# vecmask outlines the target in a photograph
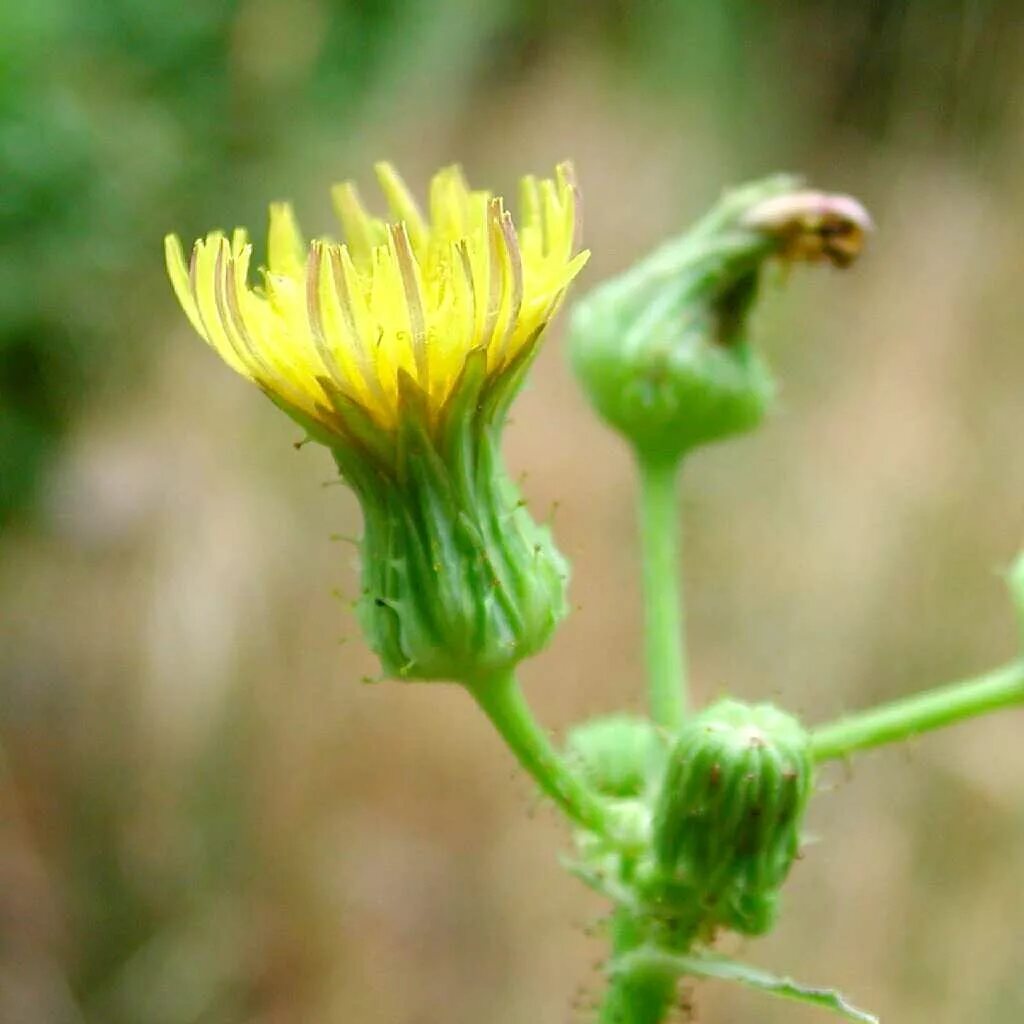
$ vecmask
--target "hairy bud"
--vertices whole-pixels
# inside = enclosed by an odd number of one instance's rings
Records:
[[[711,922],[748,934],[760,934],[770,928],[776,913],[777,893],[798,852],[802,817],[813,785],[807,735],[795,719],[770,705],[752,706],[726,699],[705,710],[681,729],[672,748],[654,818],[654,850],[660,872],[689,891],[705,908]]]
[[[567,736],[567,747],[585,781],[601,793],[610,797],[631,798],[641,796],[664,762],[665,747],[654,726],[646,720],[622,714],[617,714],[594,719],[574,727]]]

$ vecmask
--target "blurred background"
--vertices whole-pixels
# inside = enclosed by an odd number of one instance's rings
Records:
[[[417,190],[443,162],[462,161],[472,181],[502,190],[570,155],[577,162],[592,260],[577,288],[588,288],[696,216],[726,185],[782,168],[863,198],[880,228],[852,273],[799,271],[765,297],[759,332],[784,384],[779,415],[757,435],[702,453],[686,471],[685,513],[691,641],[698,695],[774,699],[816,721],[1011,658],[1016,634],[1000,576],[1024,535],[1024,288],[1024,63],[1024,4],[1010,0],[564,0],[38,0],[0,5],[0,1014],[3,1024],[583,1024],[599,991],[600,903],[560,871],[555,856],[568,840],[461,691],[361,682],[376,670],[354,627],[355,550],[331,536],[359,532],[358,509],[319,449],[293,449],[298,431],[192,335],[163,275],[161,235],[248,224],[260,238],[267,200],[293,196],[308,232],[332,232],[328,185],[352,175],[370,192],[372,160],[392,158]],[[1016,711],[860,759],[825,776],[811,819],[817,840],[794,872],[778,932],[738,950],[746,959],[825,985],[901,1024],[1017,1023],[1024,1018],[1024,763]],[[624,447],[592,418],[568,375],[557,323],[507,434],[508,461],[574,563],[574,614],[524,676],[541,718],[557,731],[583,716],[640,705],[641,675],[631,469]],[[697,990],[700,1022],[811,1023],[822,1015],[717,984]]]

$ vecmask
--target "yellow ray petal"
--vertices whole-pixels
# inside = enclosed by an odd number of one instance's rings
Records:
[[[534,345],[588,254],[574,254],[577,196],[570,166],[560,165],[553,180],[523,179],[518,231],[502,201],[485,191],[470,191],[457,165],[440,170],[430,182],[428,223],[393,167],[382,163],[377,172],[396,222],[390,225],[368,214],[350,182],[335,187],[332,195],[349,244],[315,241],[307,251],[290,205],[282,202],[271,205],[267,263],[260,286],[248,284],[252,249],[245,232],[237,228],[229,239],[217,231],[198,241],[187,264],[180,241],[169,235],[164,244],[170,282],[191,324],[233,368],[285,403],[318,420],[328,432],[342,430],[332,403],[340,394],[360,406],[384,431],[391,431],[402,413],[397,387],[399,371],[407,372],[422,391],[433,424],[473,350],[485,349],[488,375],[498,375],[525,345]]]

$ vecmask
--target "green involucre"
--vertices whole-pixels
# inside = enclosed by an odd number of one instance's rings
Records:
[[[333,397],[350,435],[350,444],[332,448],[339,468],[359,498],[364,516],[362,551],[362,593],[358,606],[361,625],[386,674],[404,680],[452,680],[470,682],[502,672],[543,647],[566,612],[567,563],[554,546],[549,529],[535,524],[502,464],[499,438],[508,403],[518,388],[530,360],[526,356],[499,378],[487,380],[484,350],[471,352],[458,383],[439,416],[431,418],[422,392],[409,378],[400,379],[401,413],[396,435],[383,437],[361,410]]]
[[[707,926],[723,925],[745,934],[762,934],[771,928],[777,912],[778,892],[798,852],[803,815],[812,788],[813,776],[807,734],[795,719],[770,705],[751,706],[732,700],[722,700],[688,722],[676,737],[654,813],[653,845],[657,868],[651,882],[667,901],[701,906]]]

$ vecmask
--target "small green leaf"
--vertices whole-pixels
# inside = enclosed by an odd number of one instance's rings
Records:
[[[859,1024],[879,1024],[876,1016],[854,1007],[839,993],[834,990],[804,985],[786,977],[780,977],[762,969],[740,963],[716,954],[706,953],[683,955],[675,955],[648,948],[636,951],[618,959],[615,964],[615,971],[638,969],[644,967],[677,975],[688,975],[737,982],[783,998],[815,1005],[832,1011]]]

